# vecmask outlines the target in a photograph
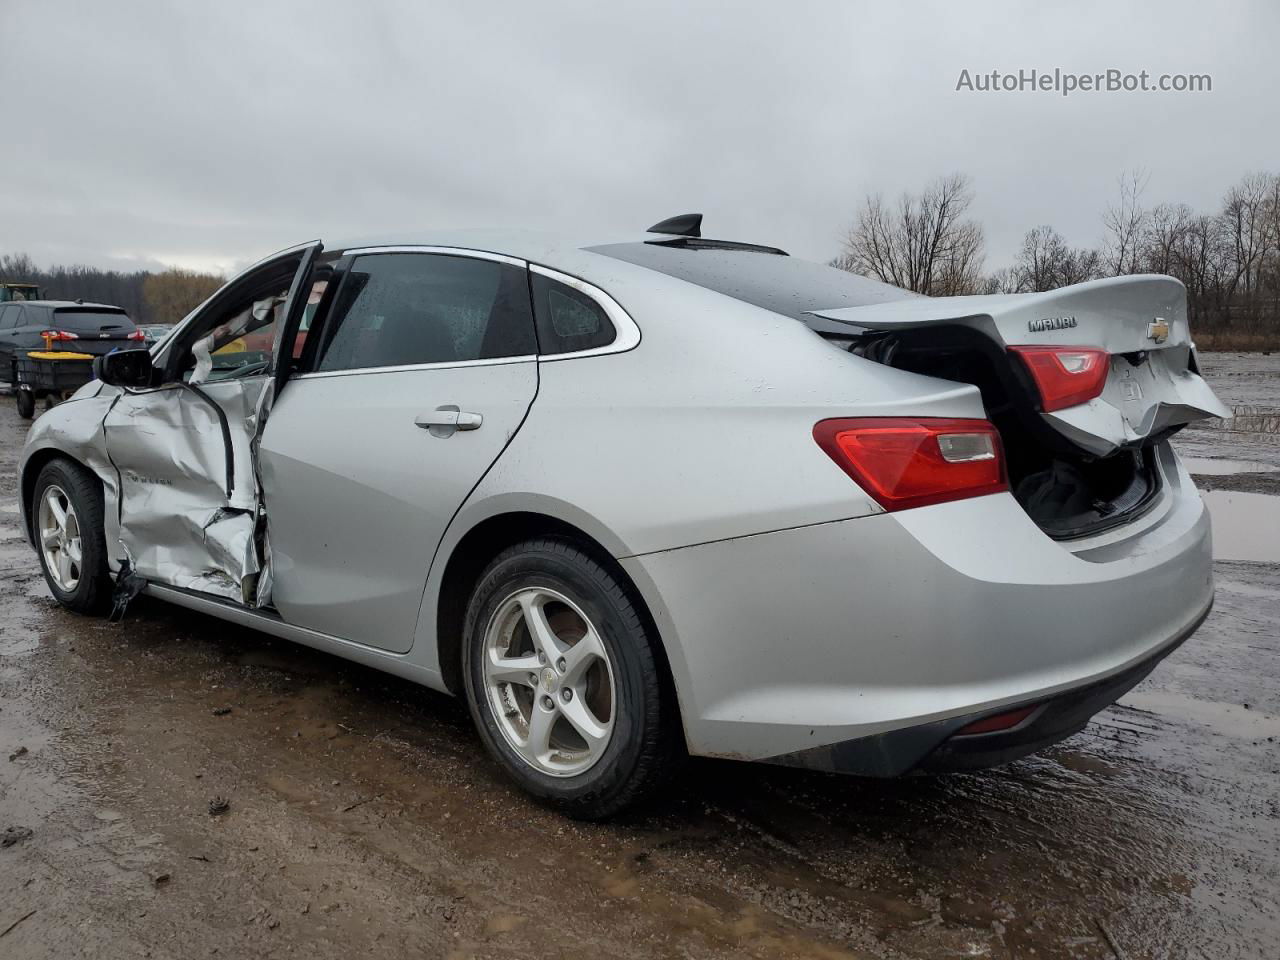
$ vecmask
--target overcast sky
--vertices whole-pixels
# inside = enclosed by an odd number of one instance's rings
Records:
[[[85,2],[0,0],[0,79],[7,133],[0,151],[0,252],[28,251],[40,264],[75,262],[121,267],[176,265],[230,270],[299,240],[435,226],[512,226],[579,231],[587,240],[640,230],[675,212],[703,211],[706,235],[776,244],[810,259],[828,260],[868,191],[896,195],[948,172],[969,173],[977,190],[973,213],[986,225],[989,268],[1007,263],[1026,228],[1050,222],[1077,246],[1100,242],[1100,214],[1126,168],[1148,170],[1147,201],[1177,200],[1213,210],[1226,187],[1247,171],[1279,169],[1280,4],[1274,2],[1049,4],[839,2],[407,2]],[[959,74],[1021,69],[1212,74],[1212,93],[957,93]]]

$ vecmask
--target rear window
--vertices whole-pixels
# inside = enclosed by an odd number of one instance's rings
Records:
[[[55,309],[54,323],[58,328],[78,333],[107,333],[124,335],[134,331],[135,327],[128,315],[122,312],[85,309]]]
[[[804,321],[807,311],[865,305],[915,297],[913,293],[837,268],[776,253],[718,247],[674,246],[667,243],[634,242],[591,247],[590,251],[646,267],[768,310]]]
[[[589,296],[563,283],[537,273],[530,274],[539,349],[541,355],[553,355],[599,348],[612,343],[616,336],[615,328],[601,306]]]

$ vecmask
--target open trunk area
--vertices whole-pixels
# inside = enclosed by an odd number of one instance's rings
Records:
[[[1136,518],[1152,503],[1159,489],[1160,473],[1156,468],[1154,446],[1179,429],[1176,425],[1147,438],[1140,445],[1122,448],[1106,456],[1093,456],[1083,451],[1046,423],[1038,408],[1036,388],[1019,362],[981,333],[964,326],[933,326],[890,332],[869,333],[846,342],[849,351],[879,363],[929,376],[977,385],[989,418],[1001,434],[1012,493],[1034,521],[1052,538],[1067,539],[1091,535]],[[1145,357],[1134,356],[1123,361],[1137,365],[1145,361]]]

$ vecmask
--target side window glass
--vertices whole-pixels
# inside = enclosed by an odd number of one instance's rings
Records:
[[[6,330],[14,328],[16,324],[15,322],[17,312],[16,308],[8,306],[0,306],[0,330]]]
[[[431,363],[447,363],[530,355],[536,352],[532,318],[524,270],[507,264],[477,258],[439,254],[391,253],[356,256],[343,276],[319,352],[318,372]]]
[[[611,344],[616,336],[615,328],[602,307],[591,297],[565,284],[537,273],[531,273],[531,281],[540,355],[551,355],[597,348]]]

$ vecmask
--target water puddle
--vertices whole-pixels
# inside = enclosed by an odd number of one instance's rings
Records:
[[[1280,466],[1265,463],[1258,461],[1182,456],[1181,460],[1189,473],[1198,475],[1225,476],[1247,473],[1275,471],[1280,471]]]
[[[1139,709],[1197,723],[1223,734],[1249,739],[1280,735],[1280,719],[1255,705],[1233,704],[1168,692],[1140,690],[1126,694],[1123,702]]]
[[[1215,559],[1280,563],[1280,497],[1254,493],[1215,490],[1201,492],[1212,518],[1214,555]]]

